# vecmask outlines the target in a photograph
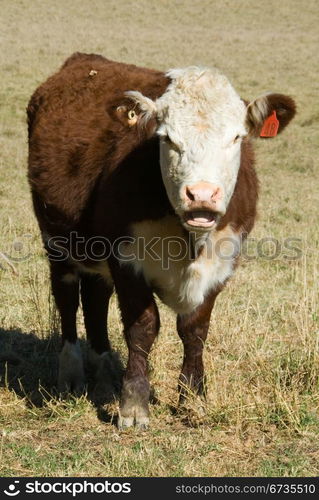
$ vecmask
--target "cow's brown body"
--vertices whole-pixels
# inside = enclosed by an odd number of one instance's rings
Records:
[[[29,141],[29,178],[36,215],[47,247],[50,236],[69,238],[71,232],[75,232],[86,240],[101,235],[113,243],[117,238],[130,235],[131,224],[146,220],[155,221],[169,215],[176,217],[168,200],[160,172],[158,138],[152,135],[153,124],[149,122],[145,129],[132,126],[117,111],[128,102],[123,92],[134,89],[153,99],[162,95],[169,84],[169,78],[160,72],[113,62],[96,55],[74,54],[57,73],[40,86],[31,98],[28,109]],[[129,358],[122,392],[121,413],[129,419],[134,417],[138,424],[147,423],[147,404],[149,396],[149,384],[147,378],[147,356],[159,329],[159,317],[151,285],[139,274],[135,274],[131,266],[120,266],[114,255],[109,255],[108,264],[119,301],[129,353]],[[113,289],[111,281],[89,271],[96,269],[96,262],[88,256],[77,265],[72,259],[50,259],[52,288],[61,315],[63,341],[76,342],[76,312],[81,294],[87,332],[93,350],[99,355],[111,350],[107,335],[107,304]],[[185,355],[180,379],[181,393],[186,386],[203,392],[203,375],[202,352],[208,329],[211,311],[216,297],[225,283],[210,291],[200,306],[191,314],[177,317],[177,331],[183,342]],[[245,234],[251,230],[255,221],[258,186],[251,145],[247,137],[242,144],[241,163],[235,189],[226,213],[219,222],[217,232],[230,224],[233,230]]]

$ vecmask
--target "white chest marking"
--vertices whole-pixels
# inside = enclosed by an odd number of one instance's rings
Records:
[[[186,314],[191,312],[204,301],[206,295],[229,277],[233,271],[235,256],[239,254],[240,244],[240,235],[236,233],[228,226],[221,231],[215,231],[210,234],[200,254],[196,259],[192,258],[188,237],[183,231],[176,217],[170,216],[158,221],[144,221],[131,226],[134,242],[127,244],[125,253],[132,258],[126,260],[126,264],[133,266],[136,273],[142,272],[148,283],[155,289],[157,294],[165,304],[172,308],[177,313]]]

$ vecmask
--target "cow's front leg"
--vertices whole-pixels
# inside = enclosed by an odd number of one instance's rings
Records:
[[[159,329],[159,317],[157,307],[153,297],[143,306],[143,311],[139,311],[135,319],[131,321],[127,321],[123,316],[125,336],[129,352],[127,368],[124,378],[121,398],[119,418],[119,427],[123,428],[135,425],[141,428],[147,428],[149,421],[149,409],[150,387],[148,377],[148,373],[147,358]]]
[[[203,353],[204,346],[207,336],[211,312],[217,295],[220,291],[216,291],[207,296],[203,304],[196,308],[196,310],[190,314],[182,315],[178,315],[177,320],[177,331],[183,343],[184,349],[184,355],[182,368],[179,380],[179,402],[183,403],[186,397],[191,393],[196,393],[203,396],[205,391],[204,376]]]
[[[140,428],[147,428],[149,421],[149,409],[150,387],[148,379],[148,372],[147,359],[153,343],[158,333],[160,324],[158,310],[151,291],[142,277],[124,275],[122,270],[121,276],[114,278],[124,325],[124,332],[126,341],[128,348],[128,361],[123,383],[118,422],[119,428],[126,428],[135,425]]]

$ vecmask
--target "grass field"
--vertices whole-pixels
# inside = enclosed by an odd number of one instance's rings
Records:
[[[290,0],[259,2],[248,0],[143,0],[132,2],[121,0],[1,0],[0,159],[0,251],[12,258],[16,271],[0,256],[0,475],[94,476],[313,476],[319,474],[319,388],[318,229],[319,173],[317,162],[319,152],[318,49],[318,0]],[[60,402],[54,395],[59,344],[58,322],[49,288],[48,270],[31,204],[26,177],[27,152],[25,110],[29,97],[38,84],[58,68],[66,57],[76,50],[99,53],[117,60],[163,69],[194,64],[215,65],[226,73],[242,96],[249,99],[269,90],[290,94],[298,103],[298,115],[282,136],[272,141],[256,142],[259,176],[261,183],[259,217],[252,235],[257,240],[267,237],[277,238],[281,249],[276,259],[268,259],[273,249],[266,243],[261,256],[243,261],[234,278],[218,299],[213,316],[205,356],[209,392],[204,416],[191,401],[187,413],[175,415],[177,379],[181,363],[182,349],[175,331],[175,317],[165,306],[160,306],[162,323],[161,334],[151,354],[152,382],[158,401],[151,408],[151,428],[147,433],[131,430],[120,433],[114,424],[116,404],[97,408],[88,397]],[[117,306],[113,298],[110,314],[111,339],[125,361],[126,353]],[[286,238],[298,238],[299,258],[292,260],[284,258],[284,248]],[[84,340],[83,320],[79,314],[79,331]],[[251,251],[256,251],[256,242],[251,242]]]

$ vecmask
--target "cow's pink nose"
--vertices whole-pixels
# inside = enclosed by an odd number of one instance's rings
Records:
[[[212,202],[216,202],[222,198],[221,188],[211,183],[205,182],[200,182],[190,186],[186,186],[185,194],[188,202],[194,201],[201,202],[206,202],[210,203]]]

